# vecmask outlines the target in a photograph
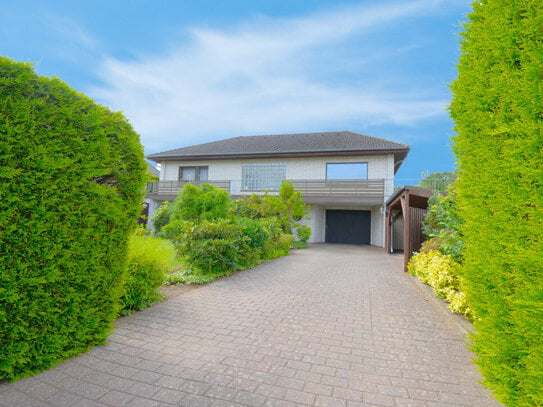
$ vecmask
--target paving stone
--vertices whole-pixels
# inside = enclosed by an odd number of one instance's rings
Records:
[[[92,400],[86,399],[82,399],[73,405],[73,407],[105,407],[108,405]]]
[[[110,391],[100,398],[98,401],[103,403],[109,406],[118,407],[129,405],[134,400],[134,396],[123,392],[115,391]]]
[[[306,392],[299,391],[291,389],[287,389],[285,393],[284,398],[285,400],[294,402],[298,404],[307,405],[312,405],[315,399],[315,394]]]
[[[463,337],[444,312],[438,311],[403,269],[402,257],[386,255],[381,248],[318,244],[308,248],[217,281],[184,295],[174,296],[148,309],[119,319],[107,345],[98,347],[39,375],[13,383],[0,382],[0,406],[120,406],[124,405],[148,407],[185,406],[287,406],[302,405],[354,407],[359,406],[499,406],[477,382],[480,378],[471,361],[473,356],[466,348]]]
[[[322,395],[317,395],[316,398],[315,403],[314,405],[318,407],[346,407],[347,405],[347,401],[333,397],[330,397]]]
[[[68,392],[59,392],[49,397],[45,401],[46,405],[49,405],[57,407],[70,407],[83,399],[82,397],[72,393]],[[19,403],[21,404],[16,403],[12,404],[13,406],[22,405],[26,405],[26,401],[25,403]]]
[[[233,401],[234,401],[243,405],[252,406],[259,406],[264,404],[266,397],[253,393],[245,391],[239,391],[236,395]]]

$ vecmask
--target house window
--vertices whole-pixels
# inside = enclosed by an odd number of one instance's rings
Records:
[[[327,163],[326,172],[326,180],[367,180],[367,163]]]
[[[270,162],[266,163],[255,163],[243,164],[242,169],[242,191],[262,191],[266,190],[271,191],[277,191],[280,189],[281,183],[286,176],[286,163],[274,162]]]
[[[208,180],[208,166],[192,166],[190,167],[179,167],[179,181],[200,182]]]

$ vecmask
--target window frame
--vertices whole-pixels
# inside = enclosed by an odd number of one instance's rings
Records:
[[[357,181],[364,181],[368,180],[368,166],[369,168],[368,162],[327,162],[326,165],[326,182]],[[364,166],[365,177],[361,178],[329,178],[329,166],[332,165],[357,165],[355,164],[360,164]]]
[[[254,163],[243,163],[242,166],[241,189],[242,192],[254,192],[271,191],[275,192],[280,190],[281,183],[286,177],[286,172],[287,166],[285,162],[258,162]],[[268,173],[267,175],[274,175],[274,171],[279,174],[274,177],[258,177],[261,175]]]
[[[209,166],[199,165],[201,166],[190,165],[192,166],[179,166],[178,169],[178,181],[181,182],[207,182],[209,179]],[[194,169],[195,171],[195,179],[191,180],[183,179],[182,176],[183,171],[187,170],[188,169]],[[204,179],[201,178],[201,172],[202,168],[206,170],[206,178]]]

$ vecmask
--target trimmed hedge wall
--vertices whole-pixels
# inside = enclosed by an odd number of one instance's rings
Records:
[[[539,0],[506,1],[484,0],[474,2],[473,11],[464,33],[458,78],[452,85],[454,97],[450,110],[456,125],[455,149],[459,165],[459,179],[456,185],[465,245],[463,271],[469,304],[475,313],[473,347],[485,383],[500,401],[509,406],[543,406],[543,119],[543,2]]]
[[[118,313],[118,300],[123,291],[127,242],[136,226],[136,220],[140,212],[146,167],[138,136],[120,113],[114,113],[73,90],[60,80],[41,77],[35,74],[31,65],[0,57],[0,378],[15,379],[49,367],[94,345],[103,344]]]

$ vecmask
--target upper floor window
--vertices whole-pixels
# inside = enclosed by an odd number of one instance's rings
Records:
[[[269,162],[265,163],[251,163],[243,164],[242,169],[242,191],[262,191],[266,190],[271,191],[277,191],[280,189],[281,183],[286,176],[286,163],[276,162]]]
[[[326,180],[366,180],[367,178],[368,167],[367,163],[327,163],[326,172]]]
[[[179,167],[179,178],[178,176],[179,181],[189,181],[200,182],[208,180],[208,166],[188,166],[186,167]]]

